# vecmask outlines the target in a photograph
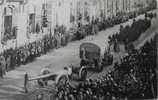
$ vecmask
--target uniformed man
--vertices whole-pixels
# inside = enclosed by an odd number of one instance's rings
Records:
[[[10,68],[11,62],[11,55],[8,55],[6,59],[6,71],[8,71],[12,68]]]
[[[2,67],[3,65],[0,61],[0,77],[3,78],[3,69],[2,71],[3,68]]]
[[[89,63],[87,60],[86,56],[86,52],[84,48],[82,48],[81,51],[81,59],[82,57],[80,64],[81,67],[84,66],[88,65]]]
[[[4,74],[5,76],[6,72],[6,64],[4,56],[0,56],[0,76],[2,79]]]

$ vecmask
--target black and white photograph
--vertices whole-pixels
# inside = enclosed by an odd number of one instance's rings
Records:
[[[158,0],[0,0],[0,100],[158,100],[158,50]]]

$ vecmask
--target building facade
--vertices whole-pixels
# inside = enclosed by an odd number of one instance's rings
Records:
[[[141,7],[146,7],[150,4],[152,4],[152,0],[0,0],[0,52],[1,52],[6,49],[11,48],[15,48],[24,45],[42,38],[45,34],[54,34],[53,30],[57,26],[66,26],[67,31],[68,29],[72,27],[77,26],[77,23],[81,22],[79,23],[85,24],[89,23],[94,19],[98,18],[100,20],[105,19],[109,17],[115,16],[117,13],[124,12],[124,13],[138,10]]]
[[[22,11],[26,2],[27,1],[17,0],[12,0],[14,1],[8,0],[2,0],[0,6],[0,7],[0,34],[1,32],[0,37],[1,40],[0,47],[6,49],[11,47],[15,47],[15,43],[17,45],[16,39],[17,40],[19,38],[19,34],[17,33],[23,33],[23,28],[20,27],[22,23],[21,23],[20,19],[22,18],[23,14],[22,14],[23,12]],[[27,19],[23,20],[24,23],[25,20]]]

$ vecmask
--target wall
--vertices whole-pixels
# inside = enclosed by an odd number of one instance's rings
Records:
[[[15,40],[11,40],[7,41],[7,45],[2,47],[2,45],[0,42],[0,52],[7,48],[19,46],[35,41],[42,38],[44,36],[42,35],[48,34],[50,29],[53,31],[56,25],[63,25],[67,27],[67,29],[68,29],[77,25],[77,10],[79,9],[82,15],[83,16],[86,9],[88,9],[89,13],[90,21],[92,20],[92,17],[96,18],[100,18],[101,11],[103,11],[103,16],[104,14],[106,18],[109,17],[110,17],[116,14],[116,11],[120,12],[129,11],[133,11],[137,10],[137,6],[136,8],[135,4],[143,3],[144,5],[148,5],[142,1],[145,1],[143,0],[28,0],[27,4],[23,5],[17,2],[6,3],[6,2],[2,5],[0,5],[0,32],[3,32],[3,24],[4,26],[3,19],[3,8],[9,5],[14,5],[16,9],[16,11],[14,15],[14,22],[13,24],[18,27],[17,37]],[[47,9],[48,13],[47,19],[48,17],[49,25],[47,28],[44,28],[44,32],[42,34],[41,30],[40,33],[29,33],[28,35],[29,18],[29,14],[31,13],[35,13],[35,23],[42,23],[42,5],[46,2],[48,7]],[[70,15],[72,9],[72,14],[74,15],[75,19],[75,20],[72,24],[70,21]],[[82,17],[82,23],[84,23],[85,22],[84,17]],[[0,34],[0,40],[2,39],[3,35],[4,34]],[[88,4],[88,6],[85,6],[85,2],[89,3]],[[116,8],[116,3],[118,6],[118,8]],[[80,5],[77,4],[80,2]],[[157,4],[158,2],[158,0],[157,0]]]
[[[0,27],[1,25],[0,30],[1,34],[0,37],[0,41],[2,41],[2,40],[4,37],[4,18],[5,14],[4,16],[4,10],[5,8],[9,9],[12,8],[12,10],[13,8],[12,13],[8,12],[10,13],[8,14],[12,14],[12,27],[17,27],[18,25],[18,18],[19,14],[18,16],[19,10],[19,3],[17,2],[4,2],[3,5],[0,6],[1,7],[0,11],[1,9],[0,14],[0,18],[1,16],[0,21],[0,25],[1,23]],[[9,40],[4,43],[5,44],[4,46],[1,42],[0,44],[1,44],[0,47],[1,51],[0,49],[1,53],[4,49],[13,48],[15,48],[16,42],[15,41],[17,40],[13,39],[10,39],[12,40]],[[19,29],[21,29],[20,27]]]
[[[0,5],[0,40],[1,42],[2,36],[2,25],[3,27],[2,20],[3,22],[2,17],[3,12],[2,8],[3,10],[3,5]],[[2,44],[0,43],[0,52],[2,52]]]

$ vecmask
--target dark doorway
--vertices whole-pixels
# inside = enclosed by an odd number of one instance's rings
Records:
[[[12,33],[12,15],[8,15],[10,16],[5,16],[4,19],[4,40],[8,41],[6,40],[11,39],[13,34]]]

